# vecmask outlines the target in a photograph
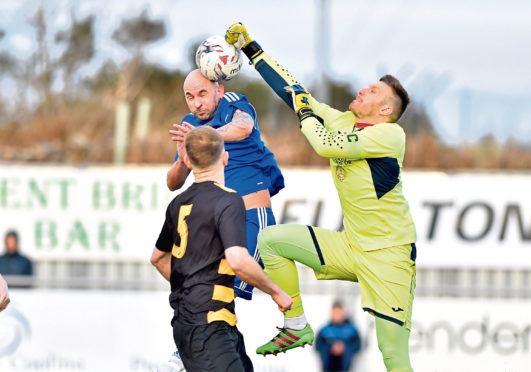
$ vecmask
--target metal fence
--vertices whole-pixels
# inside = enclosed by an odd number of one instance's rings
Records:
[[[78,289],[151,290],[169,291],[169,285],[146,258],[146,262],[124,261],[84,261],[40,260],[34,262],[35,275],[31,277],[13,276],[4,276],[11,287]],[[531,269],[422,268],[417,268],[416,297],[446,297],[487,298],[531,298]],[[359,295],[359,286],[351,282],[334,280],[328,281],[316,281],[312,270],[298,263],[301,291],[310,294],[327,294],[338,296]]]

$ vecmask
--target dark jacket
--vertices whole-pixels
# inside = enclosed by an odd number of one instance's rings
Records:
[[[316,343],[316,348],[320,355],[322,362],[324,371],[348,371],[351,365],[352,359],[355,353],[359,351],[361,345],[359,333],[355,326],[347,319],[346,319],[344,323],[337,325],[330,323],[323,327],[318,333]],[[345,351],[343,355],[339,356],[334,356],[330,354],[330,350],[334,342],[339,340],[345,344]]]
[[[0,274],[7,275],[33,275],[33,269],[32,262],[26,257],[18,253],[11,254],[7,253],[1,256],[0,257]]]

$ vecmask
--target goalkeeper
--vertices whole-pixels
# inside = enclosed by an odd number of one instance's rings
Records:
[[[363,309],[374,316],[378,343],[387,371],[412,372],[408,345],[415,285],[416,234],[408,204],[402,193],[401,171],[405,148],[405,132],[396,122],[410,102],[407,93],[397,79],[389,75],[382,77],[379,81],[360,91],[347,112],[341,112],[315,100],[294,78],[291,74],[271,58],[249,35],[242,23],[235,23],[227,30],[226,39],[244,52],[267,83],[298,115],[302,132],[318,154],[330,159],[331,171],[344,216],[344,231],[338,232],[315,227],[291,224],[267,227],[259,234],[258,245],[266,272],[280,288],[293,298],[292,308],[285,313],[284,326],[272,340],[256,349],[259,354],[273,354],[313,342],[314,334],[305,317],[299,288],[298,275],[294,260],[313,268],[317,279],[336,279],[358,282],[361,290],[361,302]]]

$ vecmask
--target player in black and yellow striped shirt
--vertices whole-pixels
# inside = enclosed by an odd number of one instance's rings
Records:
[[[175,312],[172,321],[174,339],[185,367],[189,371],[252,371],[252,362],[246,354],[242,336],[236,328],[236,321],[233,286],[235,274],[243,280],[271,295],[281,311],[289,310],[292,301],[262,270],[246,250],[245,209],[242,198],[234,191],[223,186],[224,180],[223,168],[227,163],[228,157],[223,148],[223,141],[219,133],[209,127],[203,126],[190,131],[185,138],[186,155],[184,160],[194,173],[195,181],[188,189],[174,198],[167,208],[166,218],[153,252],[151,261],[159,271],[171,284],[170,303]]]

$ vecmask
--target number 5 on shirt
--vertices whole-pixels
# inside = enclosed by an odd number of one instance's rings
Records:
[[[187,247],[188,235],[188,227],[185,218],[190,215],[193,205],[194,204],[188,205],[182,205],[179,210],[179,214],[177,227],[177,231],[180,237],[180,245],[178,246],[174,244],[172,250],[172,255],[177,258],[182,258],[184,255]]]

